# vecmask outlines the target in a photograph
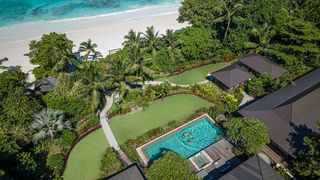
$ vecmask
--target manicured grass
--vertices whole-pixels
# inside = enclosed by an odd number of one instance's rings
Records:
[[[143,111],[128,115],[112,119],[110,125],[112,129],[119,144],[123,143],[128,139],[133,139],[142,134],[150,130],[164,125],[171,121],[176,120],[182,120],[186,118],[196,110],[202,107],[207,107],[211,105],[211,104],[195,96],[189,95],[177,95],[175,96],[167,97],[162,100],[158,100],[152,103],[146,108]]]
[[[110,121],[110,125],[120,145],[128,139],[134,138],[150,130],[164,125],[173,120],[182,120],[186,118],[196,110],[202,107],[207,107],[211,105],[210,103],[195,96],[189,95],[177,95],[158,100],[153,102],[141,112],[137,112],[126,116],[115,118]],[[68,180],[71,179],[83,179],[87,180],[96,179],[99,175],[99,164],[105,150],[108,145],[104,135],[102,129],[99,129],[82,140],[73,150],[70,155],[65,173],[64,174],[64,178]]]
[[[98,129],[80,141],[75,147],[70,154],[65,171],[63,176],[65,180],[80,180],[78,179],[87,180],[96,179],[99,177],[100,167],[100,161],[107,148],[109,145],[103,133],[103,129]]]
[[[188,85],[186,84],[192,84],[204,81],[206,77],[207,74],[214,71],[226,66],[230,64],[229,62],[221,62],[219,63],[206,65],[201,67],[195,68],[191,70],[185,71],[184,73],[177,75],[159,79],[162,80],[167,80],[172,83]]]

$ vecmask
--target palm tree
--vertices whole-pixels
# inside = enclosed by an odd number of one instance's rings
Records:
[[[8,59],[7,57],[0,59],[0,70],[5,70],[9,68],[9,67],[1,65],[5,62],[9,60]]]
[[[92,53],[93,53],[95,58],[99,58],[102,57],[101,53],[95,50],[98,47],[96,43],[93,43],[91,39],[89,39],[86,41],[81,43],[78,51],[81,52],[85,52],[84,59],[84,60],[88,60],[89,55]]]
[[[141,33],[141,32],[136,33],[136,32],[131,29],[128,34],[127,36],[126,34],[124,38],[125,40],[123,44],[123,46],[128,47],[140,47],[142,42]]]
[[[245,46],[249,53],[256,53],[265,54],[269,52],[272,48],[272,40],[275,35],[276,35],[276,31],[274,30],[272,26],[270,26],[266,23],[264,23],[261,28],[254,28],[251,32],[249,41],[245,43]]]
[[[182,56],[181,52],[179,48],[181,44],[181,41],[179,41],[173,31],[168,29],[165,35],[162,35],[163,44],[172,62],[174,62],[178,59],[176,58],[182,57]]]
[[[132,68],[132,64],[127,60],[129,59],[124,59],[123,56],[119,55],[111,59],[109,69],[107,70],[108,76],[110,83],[113,87],[118,89],[120,93],[120,99],[121,99],[126,96],[127,92],[131,85],[137,82],[142,80],[142,78],[134,75],[134,69]]]
[[[32,140],[35,144],[36,143],[41,140],[48,138],[54,138],[55,135],[60,132],[67,128],[71,130],[71,124],[70,122],[65,120],[65,117],[63,112],[59,110],[56,110],[47,108],[42,110],[36,115],[35,114],[34,121],[31,123],[31,127],[37,131],[33,136]]]
[[[98,114],[99,112],[99,108],[101,108],[103,104],[104,99],[103,96],[105,90],[109,87],[109,83],[108,83],[106,74],[103,74],[103,70],[96,66],[94,62],[89,62],[91,63],[87,63],[85,67],[82,71],[78,71],[75,76],[76,76],[82,80],[82,81],[85,85],[81,87],[81,94],[90,98],[90,102],[92,110]]]
[[[240,21],[242,19],[240,15],[239,14],[243,8],[243,0],[222,0],[218,1],[215,2],[217,2],[215,7],[214,9],[219,15],[212,21],[215,23],[221,23],[225,26],[224,37],[225,39],[229,31],[231,24],[232,23],[236,23]]]
[[[71,50],[67,49],[65,49],[62,53],[57,56],[60,56],[60,61],[52,68],[57,72],[67,72],[69,67],[74,66],[82,70],[83,66],[77,59],[79,58],[74,54],[73,54]]]
[[[135,76],[140,77],[141,77],[143,81],[148,80],[152,80],[154,75],[154,71],[152,71],[149,67],[152,63],[150,59],[143,57],[143,53],[140,48],[136,48],[138,47],[130,49],[129,58],[131,65],[132,72],[133,72]]]
[[[149,27],[147,27],[147,29],[145,33],[143,33],[144,35],[144,43],[145,49],[147,53],[151,53],[152,59],[155,59],[157,51],[159,48],[159,32],[155,32],[155,30],[153,26]]]

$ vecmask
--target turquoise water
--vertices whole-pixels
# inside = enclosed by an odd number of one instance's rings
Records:
[[[221,130],[216,126],[206,117],[205,117],[183,128],[178,131],[167,136],[144,148],[144,149],[150,158],[152,160],[156,159],[161,156],[161,154],[164,150],[168,150],[173,151],[187,158],[188,158],[209,146],[213,144],[219,140],[222,134]]]
[[[0,26],[4,26],[24,22],[36,21],[41,20],[53,20],[70,18],[74,18],[86,16],[91,16],[109,13],[120,12],[130,10],[137,9],[149,6],[154,6],[166,4],[176,4],[180,2],[180,0],[0,0]]]

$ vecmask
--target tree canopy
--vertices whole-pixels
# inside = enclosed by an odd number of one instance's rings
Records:
[[[173,152],[169,151],[164,153],[162,157],[154,161],[151,165],[146,174],[148,178],[148,179],[153,180],[172,179],[181,180],[190,179],[188,180],[194,179],[198,179],[195,175],[190,168],[188,163],[186,159],[179,155]]]
[[[266,126],[260,121],[258,119],[250,118],[234,118],[228,121],[223,125],[226,130],[227,134],[227,138],[245,151],[246,154],[251,155],[258,153],[261,149],[263,145],[269,143],[268,130]]]

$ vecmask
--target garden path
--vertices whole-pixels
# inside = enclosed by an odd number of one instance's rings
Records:
[[[107,113],[110,109],[113,103],[113,100],[114,94],[110,94],[112,95],[105,95],[106,100],[106,104],[105,106],[100,113],[100,123],[101,125],[108,142],[112,148],[113,147],[115,150],[119,150],[120,149],[118,144],[112,131],[107,121],[108,120]]]
[[[249,102],[253,100],[254,98],[250,96],[245,92],[243,91],[242,93],[243,97],[242,101],[239,105],[238,107],[240,107]]]
[[[142,84],[145,85],[159,85],[165,83],[165,81],[146,81]],[[189,87],[193,85],[195,84],[190,84],[184,85],[186,84],[180,84],[170,83],[171,86],[187,87]],[[205,80],[203,81],[196,84],[203,84],[209,82],[208,80]],[[143,83],[138,83],[141,84]]]

